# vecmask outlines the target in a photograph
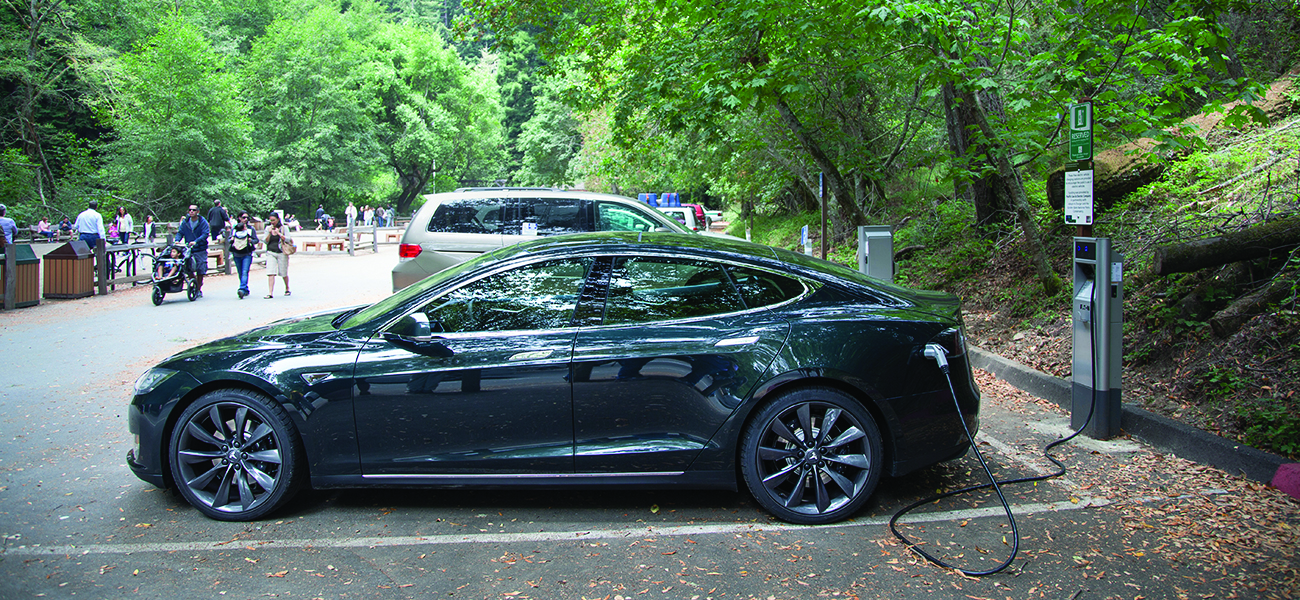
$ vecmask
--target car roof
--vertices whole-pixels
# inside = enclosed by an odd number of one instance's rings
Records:
[[[642,209],[648,214],[664,214],[642,202],[628,197],[604,193],[579,190],[566,190],[546,188],[462,188],[452,192],[443,192],[423,195],[427,201],[417,210],[414,219],[422,221],[430,217],[429,213],[445,202],[460,200],[508,198],[573,198],[606,202]],[[684,227],[674,220],[664,218],[662,222],[674,227]]]
[[[458,199],[493,198],[532,198],[551,197],[578,198],[611,201],[645,205],[634,199],[619,195],[579,190],[566,190],[547,188],[463,188],[452,192],[443,192],[423,195],[427,205],[431,202],[441,202]]]

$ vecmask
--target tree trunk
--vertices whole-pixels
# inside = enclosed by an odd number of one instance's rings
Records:
[[[960,91],[950,82],[943,87],[943,97],[949,143],[955,163],[960,164],[973,160],[973,156],[989,156],[988,148],[971,140],[970,127],[978,128],[977,108],[975,95],[966,91]],[[980,228],[1007,223],[1015,213],[1011,200],[1004,186],[999,185],[998,175],[989,174],[967,182],[954,177],[955,196],[971,201],[976,210],[976,223]],[[970,168],[972,172],[978,169]]]
[[[1211,329],[1218,338],[1227,338],[1253,317],[1268,312],[1269,307],[1282,301],[1290,295],[1296,282],[1293,278],[1277,277],[1258,290],[1248,295],[1240,297],[1210,319]]]
[[[831,193],[835,199],[841,223],[854,227],[867,224],[867,217],[855,200],[851,189],[835,164],[825,153],[818,142],[809,135],[801,122],[781,95],[775,94],[773,100],[782,121],[800,144],[812,157],[824,174]]]
[[[1052,270],[1035,220],[1034,212],[1028,200],[1024,185],[1019,173],[1009,160],[1011,149],[1002,146],[988,118],[988,114],[979,102],[973,102],[976,123],[990,145],[989,152],[997,168],[1000,184],[1006,187],[1030,254],[1030,260],[1039,281],[1047,295],[1055,295],[1061,288],[1061,281]]]
[[[1201,269],[1241,261],[1267,257],[1274,253],[1291,249],[1300,246],[1300,218],[1293,217],[1259,225],[1233,233],[1182,244],[1158,247],[1154,253],[1153,271],[1158,275],[1197,271]]]

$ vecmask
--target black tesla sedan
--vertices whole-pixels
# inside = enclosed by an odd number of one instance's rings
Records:
[[[286,320],[176,354],[137,379],[128,424],[137,441],[126,460],[138,477],[161,487],[176,486],[187,501],[215,520],[254,520],[277,510],[300,488],[518,486],[737,488],[742,482],[765,509],[790,523],[828,523],[849,517],[866,502],[883,474],[899,475],[962,455],[970,445],[962,425],[978,430],[979,397],[968,366],[958,299],[947,294],[906,290],[819,259],[741,241],[668,233],[597,233],[542,238],[493,251],[425,279],[374,305]],[[951,365],[951,383],[936,364],[938,353]]]

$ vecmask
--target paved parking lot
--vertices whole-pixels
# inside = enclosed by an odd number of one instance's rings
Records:
[[[294,256],[291,273],[293,296],[264,301],[265,275],[254,271],[252,299],[237,300],[235,276],[209,277],[204,298],[194,303],[172,297],[160,308],[150,304],[147,286],[81,300],[51,301],[0,316],[0,598],[65,598],[689,598],[1107,598],[1296,597],[1297,504],[1274,490],[1128,442],[1066,446],[1059,454],[1071,470],[1060,479],[1008,488],[1021,537],[1017,560],[1002,574],[976,579],[929,565],[908,552],[888,530],[889,516],[915,499],[984,479],[974,455],[902,478],[884,480],[874,500],[852,521],[825,527],[792,526],[772,520],[743,493],[670,490],[535,491],[387,490],[305,492],[273,519],[245,525],[206,520],[177,497],[135,479],[123,463],[130,441],[124,418],[131,383],[147,366],[183,348],[293,314],[375,300],[387,294],[395,247],[374,255]],[[1068,416],[981,373],[985,409],[979,444],[1000,479],[1036,474],[1052,468],[1039,451],[1064,431]],[[906,518],[905,533],[928,549],[970,569],[989,569],[1009,554],[1014,539],[1001,508],[987,491],[926,506]]]

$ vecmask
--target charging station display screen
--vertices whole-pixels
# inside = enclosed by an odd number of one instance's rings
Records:
[[[1096,260],[1096,247],[1095,242],[1075,241],[1075,258],[1077,259]]]

